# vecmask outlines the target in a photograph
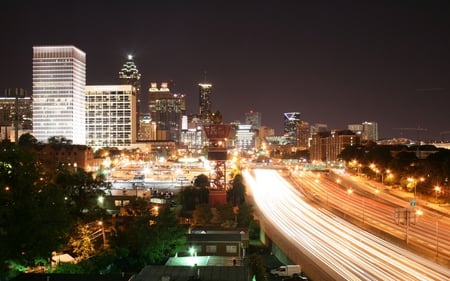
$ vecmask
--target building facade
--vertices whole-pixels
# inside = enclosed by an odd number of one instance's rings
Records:
[[[309,144],[311,136],[311,130],[310,126],[308,122],[300,121],[297,126],[297,142],[296,146],[299,148],[304,150],[309,148]]]
[[[136,96],[132,85],[100,85],[96,86],[86,86],[86,124],[87,144],[93,148],[112,147],[125,148],[136,142],[136,124],[137,122],[135,112],[136,101]]]
[[[210,121],[211,107],[212,85],[213,84],[205,83],[200,83],[198,84],[199,88],[199,113],[200,117],[205,123],[209,123]]]
[[[236,135],[235,138],[235,144],[237,149],[243,151],[248,151],[252,150],[255,146],[255,133],[253,129],[252,131],[252,125],[248,124],[237,124],[235,130]]]
[[[12,142],[16,141],[15,133],[17,128],[17,134],[19,138],[21,134],[32,132],[32,100],[23,89],[9,89],[2,95],[0,92],[0,140],[9,140]]]
[[[83,145],[86,143],[85,126],[85,107],[86,63],[86,56],[84,52],[73,46],[35,46],[33,49],[33,68],[32,72],[33,104],[33,135],[38,141],[47,142],[50,137],[57,136],[62,136],[68,139],[72,140],[73,144],[79,144]]]
[[[149,111],[152,119],[156,124],[156,130],[157,140],[172,140],[179,144],[182,118],[186,113],[186,108],[185,95],[181,94],[171,93],[167,83],[162,82],[158,88],[158,83],[152,82],[149,91]]]
[[[353,132],[349,130],[344,130],[340,131],[330,131],[317,133],[312,136],[310,151],[310,161],[322,161],[324,162],[335,161],[342,150],[346,147],[360,144],[360,137]]]
[[[139,120],[140,112],[140,90],[141,88],[140,83],[141,75],[133,59],[133,55],[128,55],[128,59],[124,64],[119,72],[119,76],[120,84],[125,85],[132,85],[132,93],[135,97],[135,105],[132,107],[135,108],[135,112],[133,112],[135,120]],[[134,126],[137,126],[133,131],[139,134],[139,128],[140,122],[136,122]],[[138,134],[132,138],[136,139],[138,138]]]
[[[300,113],[298,112],[286,112],[288,113],[284,113],[283,118],[284,116],[284,134],[288,143],[294,146],[297,145],[297,127],[300,122]]]
[[[262,124],[262,116],[260,112],[256,112],[252,110],[250,111],[245,113],[245,124],[248,124],[252,126],[252,129],[258,129]]]
[[[377,122],[367,122],[367,121],[362,123],[363,127],[362,136],[362,140],[367,141],[374,141],[374,142],[378,141],[378,126]]]

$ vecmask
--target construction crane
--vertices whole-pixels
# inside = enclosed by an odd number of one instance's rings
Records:
[[[420,132],[427,131],[427,129],[425,128],[421,128],[420,126],[416,128],[393,128],[394,130],[407,131],[416,131],[417,135],[417,140],[416,140],[418,145],[420,145]]]

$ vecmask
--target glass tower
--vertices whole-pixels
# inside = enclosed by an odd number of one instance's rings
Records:
[[[33,93],[33,135],[38,141],[47,142],[50,137],[57,136],[64,137],[72,141],[73,144],[86,145],[85,118],[85,112],[86,60],[86,56],[84,52],[73,46],[33,46],[33,72],[32,79],[33,83],[32,87]]]
[[[209,114],[211,113],[211,102],[212,88],[212,84],[204,83],[200,83],[199,85],[198,83],[199,89],[199,114],[202,120],[207,122],[208,124],[210,120],[210,118]]]

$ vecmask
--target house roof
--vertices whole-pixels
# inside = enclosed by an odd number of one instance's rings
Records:
[[[245,266],[156,266],[152,265],[146,267],[139,273],[130,280],[133,281],[152,281],[169,280],[186,281],[190,280],[217,281],[250,281],[250,269]]]

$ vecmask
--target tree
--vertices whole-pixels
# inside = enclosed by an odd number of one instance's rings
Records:
[[[267,281],[267,278],[264,265],[264,262],[260,254],[252,254],[247,257],[247,258],[246,262],[250,269],[256,281]]]
[[[87,225],[80,221],[77,222],[76,229],[76,234],[72,237],[70,239],[69,243],[73,249],[73,252],[83,259],[89,258],[91,256],[95,253],[95,248],[93,240],[92,241],[93,236],[93,232],[89,229]]]
[[[202,174],[199,174],[194,180],[194,184],[193,182],[194,187],[204,188],[209,187],[209,179],[206,175]]]
[[[174,213],[170,209],[166,208],[159,212],[159,216],[155,217],[148,215],[133,217],[130,222],[118,227],[118,234],[116,238],[112,240],[112,244],[116,247],[117,258],[116,263],[123,269],[130,271],[136,271],[141,270],[146,264],[161,264],[176,253],[183,249],[185,242],[185,229],[181,227]]]
[[[227,201],[234,206],[237,206],[245,202],[245,193],[246,188],[243,182],[243,176],[239,174],[234,177],[231,189],[227,191]]]
[[[239,226],[248,227],[253,220],[254,214],[254,210],[252,205],[248,203],[242,203],[244,204],[239,205],[237,217],[237,221]]]
[[[70,145],[72,144],[72,140],[65,138],[67,137],[61,136],[53,136],[47,139],[49,144],[58,145]]]
[[[94,178],[92,172],[87,172],[80,168],[77,168],[74,172],[73,167],[61,166],[54,179],[55,184],[63,190],[66,196],[72,215],[76,218],[80,218],[96,211],[100,211],[97,207],[97,201],[99,196],[104,196],[106,190],[110,189],[110,184],[105,182],[100,178]],[[97,214],[97,218],[103,214],[99,214]],[[95,219],[95,216],[90,219]]]
[[[0,251],[0,262],[2,266],[14,263],[21,264],[25,266],[34,265],[34,260],[38,258],[48,258],[54,250],[59,248],[66,240],[71,221],[67,212],[62,191],[52,184],[46,181],[42,173],[41,167],[33,154],[14,145],[2,144],[0,151]],[[7,269],[2,267],[0,271],[1,276]]]
[[[29,133],[25,133],[27,134],[22,134],[19,138],[18,144],[20,145],[18,146],[30,146],[34,145],[38,143],[37,139],[32,135]]]
[[[236,218],[236,214],[235,214],[233,206],[230,204],[223,204],[225,205],[220,205],[216,207],[216,215],[214,219],[215,223],[220,225],[224,227],[234,227],[237,225],[235,224]]]
[[[211,209],[209,205],[210,204],[198,204],[193,214],[193,216],[194,224],[199,225],[206,225],[210,224],[211,220],[213,216]]]
[[[153,239],[151,243],[155,252],[155,255],[153,255],[153,259],[150,259],[150,263],[158,263],[165,262],[169,257],[174,255],[183,249],[185,244],[186,238],[186,230],[180,225],[176,216],[169,208],[164,208],[159,214],[156,219],[156,223],[152,227],[154,237],[157,237],[157,239]]]
[[[209,191],[207,188],[203,187],[198,188],[194,187],[185,187],[179,194],[180,202],[182,206],[182,211],[187,212],[195,210],[197,204],[201,204],[208,203],[209,199]]]

